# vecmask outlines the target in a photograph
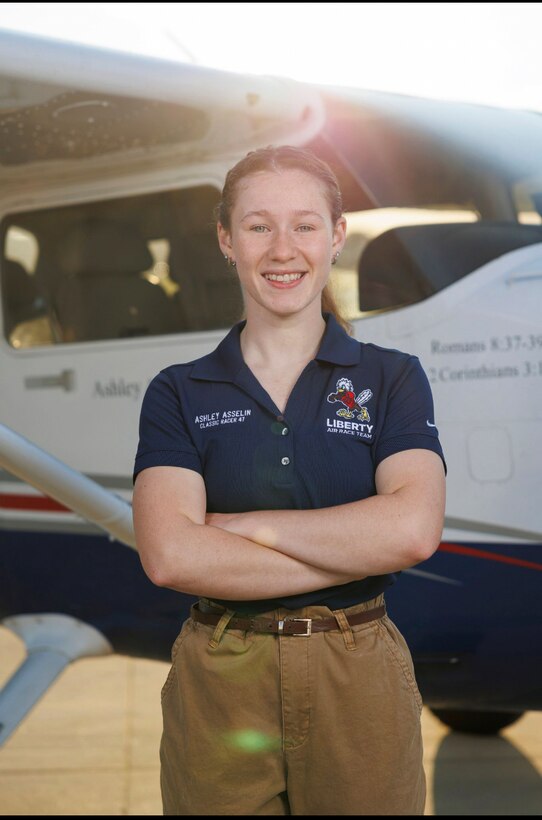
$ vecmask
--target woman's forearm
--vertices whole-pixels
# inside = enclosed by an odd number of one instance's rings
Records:
[[[382,519],[391,515],[387,505],[376,505],[362,517],[359,505],[366,500],[333,507],[305,510],[287,510],[255,511],[233,515],[208,515],[208,523],[280,552],[289,557],[302,561],[310,561],[322,570],[336,570],[351,572],[356,568],[360,577],[395,571],[404,568],[405,556],[399,554],[396,541],[388,538],[382,528]],[[378,519],[378,526],[371,526],[371,518]]]
[[[205,519],[206,495],[202,477],[194,471],[186,470],[180,473],[176,467],[162,467],[144,472],[138,477],[133,496],[133,518],[137,549],[143,569],[154,584],[192,595],[237,600],[264,599],[274,597],[300,594],[350,582],[354,578],[338,570],[326,570],[234,534],[206,524]]]
[[[397,494],[373,496],[363,500],[327,508],[304,510],[285,510],[257,511],[222,516],[210,514],[206,519],[210,524],[281,552],[288,556],[328,571],[336,571],[360,578],[367,576],[399,571],[424,560],[425,554],[418,546],[415,536],[405,519],[416,515],[415,510],[411,510],[409,502]]]
[[[364,499],[331,507],[302,510],[277,510],[248,512],[240,514],[207,514],[206,523],[279,551],[288,556],[328,571],[336,571],[355,578],[384,574],[408,568],[428,558],[438,547],[442,533],[445,503],[445,486],[443,465],[439,456],[431,451],[415,449],[397,453],[382,461],[375,474],[377,494]]]
[[[263,599],[303,593],[349,582],[353,577],[335,569],[325,569],[246,539],[238,535],[216,527],[187,522],[182,531],[182,539],[164,548],[160,560],[161,566],[160,585],[190,594],[212,598],[239,600]]]

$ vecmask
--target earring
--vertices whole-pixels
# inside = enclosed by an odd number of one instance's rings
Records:
[[[335,265],[340,255],[340,252],[336,252],[333,257],[332,260],[332,265]]]
[[[236,262],[228,256],[224,254],[224,258],[230,266],[235,267],[236,267]]]

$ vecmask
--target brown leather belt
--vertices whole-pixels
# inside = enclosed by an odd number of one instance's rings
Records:
[[[339,626],[335,618],[287,618],[283,619],[249,618],[232,617],[228,622],[226,628],[282,635],[308,636],[313,632],[318,632],[332,630],[338,630]],[[382,618],[386,613],[385,604],[378,607],[352,614],[347,616],[348,623],[352,626]],[[200,611],[197,602],[191,609],[191,616],[195,621],[209,625],[217,625],[226,610],[217,613]]]

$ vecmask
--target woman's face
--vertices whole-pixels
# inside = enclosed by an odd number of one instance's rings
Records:
[[[239,182],[228,232],[220,224],[217,229],[221,251],[235,261],[245,299],[247,314],[257,306],[281,316],[299,312],[318,300],[318,310],[320,305],[321,293],[328,280],[332,258],[345,244],[346,220],[342,217],[333,224],[323,183],[308,172],[292,169],[275,172],[262,171],[251,174]]]

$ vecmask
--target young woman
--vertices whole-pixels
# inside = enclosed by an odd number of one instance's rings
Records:
[[[249,152],[227,175],[218,214],[218,240],[224,256],[236,269],[244,296],[246,319],[233,327],[214,352],[195,361],[168,366],[153,379],[144,398],[134,476],[133,513],[137,544],[144,570],[155,584],[199,596],[172,649],[172,665],[162,692],[161,784],[165,815],[424,814],[425,790],[420,723],[422,705],[409,648],[385,611],[384,592],[402,570],[429,558],[440,542],[445,502],[445,469],[428,381],[416,357],[354,339],[336,312],[327,287],[331,267],[344,246],[346,226],[338,183],[328,166],[306,150],[285,146]]]

